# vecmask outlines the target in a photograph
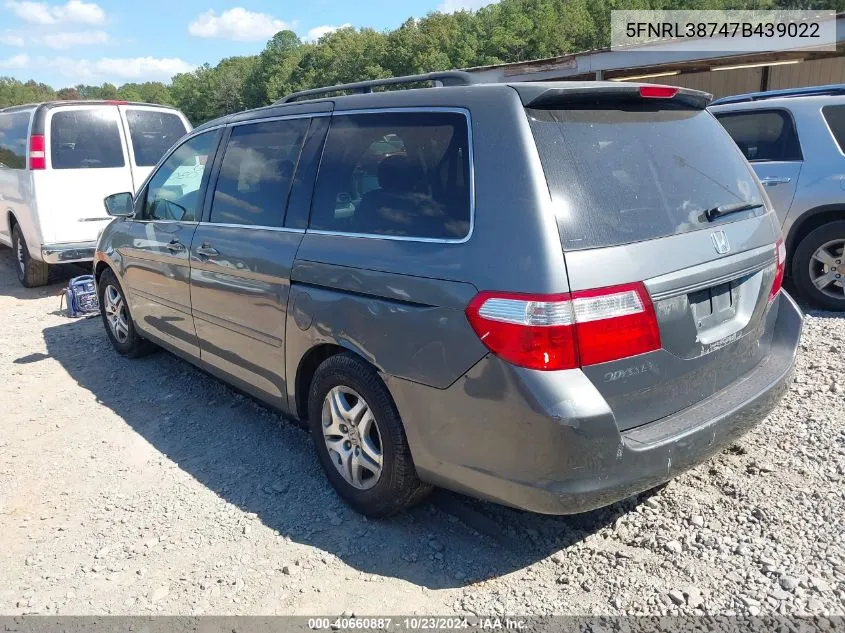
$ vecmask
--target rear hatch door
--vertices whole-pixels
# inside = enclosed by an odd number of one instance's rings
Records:
[[[611,406],[620,429],[628,429],[665,417],[708,397],[747,375],[765,355],[770,345],[772,312],[768,299],[776,273],[776,246],[779,230],[748,164],[726,132],[704,108],[704,95],[688,91],[663,99],[640,97],[637,85],[610,86],[587,95],[545,94],[535,88],[521,93],[553,201],[572,292],[643,282],[654,305],[662,347],[654,352],[583,367],[584,371]],[[748,204],[747,210],[708,219],[708,210]]]
[[[103,198],[114,193],[134,191],[118,108],[114,105],[73,105],[51,108],[46,114],[44,131],[47,154],[47,169],[32,171],[38,208],[44,228],[45,239],[56,242],[94,241],[103,227],[111,220],[104,208]]]
[[[118,106],[128,140],[130,163],[135,189],[141,186],[154,167],[171,146],[191,129],[191,125],[185,116],[178,110],[156,106],[127,104]]]

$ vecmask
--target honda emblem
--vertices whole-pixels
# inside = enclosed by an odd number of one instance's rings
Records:
[[[730,245],[727,236],[724,231],[720,230],[712,233],[711,236],[715,249],[720,254],[727,254],[730,250]]]

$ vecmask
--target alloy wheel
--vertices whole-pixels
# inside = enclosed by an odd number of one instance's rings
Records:
[[[129,335],[129,330],[126,309],[123,298],[118,289],[111,285],[107,285],[104,294],[104,308],[108,324],[111,330],[112,334],[119,343],[125,343]]]
[[[381,436],[373,412],[365,400],[351,388],[342,385],[331,388],[324,400],[322,410],[322,425],[324,440],[332,462],[337,470],[348,483],[357,489],[364,490],[371,488],[377,483],[381,475],[383,466],[383,456]]]
[[[840,300],[845,299],[845,239],[836,239],[828,242],[820,246],[812,255],[809,266],[810,280],[819,291],[828,296]]]

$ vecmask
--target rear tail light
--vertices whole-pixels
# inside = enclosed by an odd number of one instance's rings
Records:
[[[543,370],[569,369],[601,363],[653,351],[661,347],[659,330],[653,306],[644,285],[639,283],[578,292],[553,295],[539,295],[515,293],[481,292],[472,300],[466,310],[467,317],[473,329],[488,349],[505,360],[519,366]]]
[[[34,170],[41,170],[46,169],[45,139],[43,135],[31,135],[29,143],[29,169]]]
[[[769,302],[772,302],[782,288],[785,271],[786,251],[783,239],[779,239],[776,244],[777,265],[772,287],[769,296]]]
[[[639,87],[639,93],[641,98],[660,98],[671,99],[679,92],[677,87],[657,85],[645,85]]]

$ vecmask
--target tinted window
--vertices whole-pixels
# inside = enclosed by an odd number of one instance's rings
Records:
[[[203,177],[210,166],[209,156],[214,148],[217,132],[210,131],[191,138],[175,150],[159,168],[149,181],[142,219],[151,220],[196,221],[200,214],[200,206],[201,202],[199,194]]]
[[[777,110],[741,113],[717,114],[718,119],[726,129],[749,161],[795,161],[803,159],[792,119],[787,112]]]
[[[0,169],[24,169],[26,165],[26,147],[30,115],[30,111],[10,114],[0,114]]]
[[[305,118],[243,125],[233,127],[220,169],[213,200],[210,221],[216,223],[274,227],[281,227],[292,179],[309,122]]]
[[[845,154],[845,105],[837,105],[835,106],[826,106],[822,108],[822,112],[841,151]]]
[[[623,109],[606,106],[553,110],[528,110],[529,119],[554,204],[563,246],[569,250],[617,245],[676,234],[713,226],[704,216],[705,210],[720,205],[743,202],[761,203],[761,194],[749,168],[730,139],[707,111],[669,108],[665,106],[631,105]],[[766,211],[759,209],[727,216],[722,221],[735,221]]]
[[[119,130],[117,109],[110,107],[84,110],[65,110],[55,112],[52,117],[50,134],[51,164],[54,169],[100,168],[124,167],[124,161],[121,138]]]
[[[135,164],[139,166],[154,166],[174,143],[185,134],[186,128],[180,117],[174,113],[161,111],[129,109],[126,113],[133,149]]]
[[[457,113],[409,113],[335,115],[329,130],[313,203],[310,227],[314,229],[353,233],[444,239],[459,239],[467,236],[470,228],[469,144],[466,117]]]

